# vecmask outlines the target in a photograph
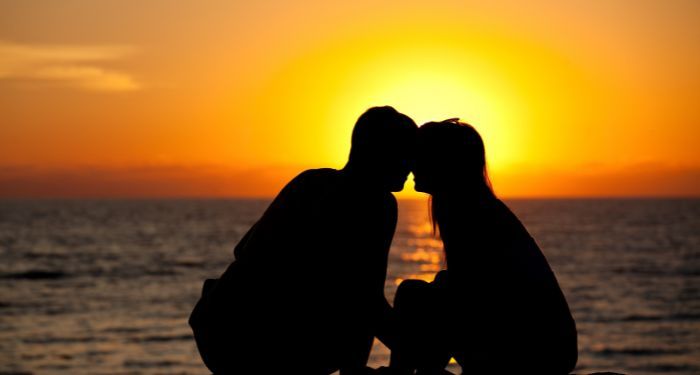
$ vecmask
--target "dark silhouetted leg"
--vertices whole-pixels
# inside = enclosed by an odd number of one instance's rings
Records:
[[[398,288],[394,303],[394,307],[398,330],[396,344],[392,349],[390,366],[395,374],[411,374],[414,369],[423,374],[440,374],[450,360],[446,338],[446,326],[442,310],[442,304],[436,289],[433,285],[421,280],[405,280]]]

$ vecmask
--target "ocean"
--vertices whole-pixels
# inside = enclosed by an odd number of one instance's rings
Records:
[[[232,248],[267,207],[267,200],[0,200],[0,374],[206,374],[186,320],[198,298],[203,280],[219,276],[232,259]],[[505,200],[538,242],[556,274],[576,320],[579,333],[579,359],[576,372],[613,371],[635,374],[700,374],[700,199],[615,199],[543,200]],[[425,200],[401,200],[399,222],[392,246],[385,290],[390,303],[400,280],[411,278],[430,279],[441,266],[441,242],[432,237]],[[374,367],[388,364],[389,351],[378,342],[374,346],[369,365]],[[458,366],[452,363],[450,370],[458,372]]]

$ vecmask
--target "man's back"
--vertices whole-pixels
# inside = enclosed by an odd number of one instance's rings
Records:
[[[279,194],[260,219],[234,249],[235,260],[208,295],[207,324],[216,325],[219,346],[232,355],[246,354],[236,360],[241,363],[270,356],[278,357],[298,368],[315,366],[298,357],[309,351],[326,351],[320,367],[331,369],[338,363],[359,362],[370,348],[376,322],[385,303],[383,289],[388,251],[396,220],[396,203],[391,194],[366,187],[340,171],[329,169],[319,169],[304,172],[291,181]],[[357,354],[357,347],[368,348],[366,353]]]

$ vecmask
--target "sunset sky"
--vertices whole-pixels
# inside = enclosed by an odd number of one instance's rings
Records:
[[[495,192],[504,197],[633,196],[700,196],[700,1],[487,1],[265,1],[105,1],[7,0],[0,2],[0,197],[272,196],[292,177],[305,168],[342,167],[348,154],[351,129],[358,115],[372,105],[391,105],[420,123],[457,116],[475,126],[484,138]],[[417,196],[408,182],[404,197]]]

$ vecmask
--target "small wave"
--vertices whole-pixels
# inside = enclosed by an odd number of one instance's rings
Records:
[[[173,261],[172,264],[176,266],[190,268],[198,268],[204,266],[204,262],[203,261],[198,259],[180,258]]]
[[[663,349],[641,348],[612,348],[606,347],[594,351],[595,354],[605,356],[618,355],[641,356],[666,355],[680,354],[684,354],[689,353],[685,350],[673,349]]]
[[[85,355],[89,357],[102,356],[108,355],[114,353],[114,351],[106,350],[89,350],[85,352]]]
[[[70,277],[70,275],[64,272],[60,271],[38,270],[23,271],[25,272],[10,273],[0,274],[0,279],[10,279],[33,280],[52,280],[66,278]]]
[[[144,337],[132,338],[127,341],[131,342],[160,342],[181,341],[185,341],[192,340],[193,336],[190,334],[186,335],[166,336],[148,336]]]
[[[146,270],[143,275],[152,276],[173,276],[178,275],[178,273],[172,270],[163,269],[159,270]]]
[[[102,332],[117,333],[137,333],[143,331],[143,329],[141,328],[127,327],[109,327],[111,328],[106,328],[102,330]]]
[[[39,360],[46,358],[46,354],[40,353],[29,354],[27,353],[23,353],[21,356],[22,360],[26,361],[30,361]],[[1,372],[0,375],[2,374]]]
[[[658,315],[628,315],[630,316],[623,317],[618,321],[631,322],[640,322],[659,321],[664,319],[665,317]]]
[[[74,255],[70,254],[55,253],[33,252],[28,252],[23,255],[25,258],[32,259],[58,259],[60,260],[65,259],[69,259]]]
[[[671,315],[671,319],[675,321],[687,321],[700,320],[700,314],[694,313],[677,313]]]
[[[666,268],[648,267],[644,268],[637,265],[635,266],[623,266],[611,267],[610,271],[617,274],[624,274],[644,276],[668,277],[691,276],[700,276],[700,269],[690,268]]]
[[[647,316],[641,315],[633,315],[620,319],[620,321],[638,322],[657,321],[691,321],[700,320],[700,314],[690,313],[673,313],[675,314],[663,315],[651,315]]]
[[[580,321],[585,322],[607,323],[626,322],[657,322],[664,321],[668,322],[685,321],[691,321],[700,320],[700,314],[686,313],[675,313],[677,314],[659,315],[631,315],[616,317],[596,317],[585,319],[580,319]]]
[[[691,374],[693,373],[697,373],[700,368],[696,366],[689,364],[663,363],[658,364],[653,364],[642,366],[629,366],[629,370],[636,371],[654,372],[665,373],[670,372],[687,373]]]
[[[128,368],[147,368],[168,367],[175,366],[180,364],[180,362],[172,361],[147,361],[129,360],[124,361],[124,366]]]
[[[95,337],[47,337],[45,338],[28,338],[21,340],[27,344],[59,344],[82,343],[88,343],[105,341],[104,339],[100,339]]]

